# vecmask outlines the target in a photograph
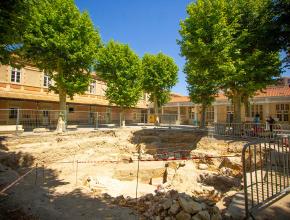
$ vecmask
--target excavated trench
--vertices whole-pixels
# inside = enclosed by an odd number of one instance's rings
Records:
[[[36,163],[44,164],[47,169],[44,182],[54,187],[49,189],[51,195],[58,195],[73,189],[79,188],[89,195],[98,196],[106,194],[112,197],[121,196],[135,198],[137,177],[139,183],[137,196],[141,197],[152,193],[176,190],[180,193],[222,203],[230,191],[232,195],[241,189],[241,157],[227,158],[219,158],[218,155],[240,154],[244,142],[208,138],[204,132],[191,130],[130,129],[118,129],[117,130],[86,132],[72,132],[60,135],[51,134],[43,134],[19,137],[8,137],[2,143],[8,150],[6,154],[0,157],[0,163],[15,168],[21,166],[18,161],[23,161],[25,156],[30,162],[25,164],[32,166]],[[56,173],[54,178],[64,181],[66,184],[53,185],[48,174],[52,170]],[[13,166],[8,163],[9,153],[20,156]],[[217,158],[208,158],[212,155]],[[195,158],[193,161],[188,158]]]

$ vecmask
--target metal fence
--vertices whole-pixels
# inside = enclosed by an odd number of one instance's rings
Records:
[[[246,213],[246,217],[253,216],[256,211],[270,203],[286,192],[286,189],[290,187],[290,145],[289,147],[290,140],[290,136],[286,137],[281,137],[271,140],[254,143],[250,143],[245,145],[242,152],[243,171],[244,181],[245,209]]]
[[[247,137],[266,138],[274,138],[276,137],[283,132],[282,127],[280,124],[276,124],[268,125],[264,123],[214,123],[214,135],[228,136],[237,137],[242,137],[249,138]]]
[[[40,110],[22,109],[24,110],[17,109],[11,108],[13,109],[0,109],[0,124],[2,128],[1,131],[6,129],[7,130],[25,131],[29,131],[38,128],[55,129],[57,125],[58,117],[60,113],[60,111],[48,110]]]
[[[17,131],[15,132],[32,131],[36,132],[47,131],[54,131],[57,126],[59,116],[61,111],[55,110],[49,110],[43,109],[39,110],[31,109],[26,109],[12,108],[10,109],[0,109],[0,133],[10,132]],[[80,128],[88,128],[117,127],[121,126],[121,112],[104,112],[82,111],[68,111],[62,112],[64,116],[66,123],[67,130],[74,130]],[[128,126],[155,126],[155,119],[153,114],[130,111],[126,111],[124,115],[126,124]],[[182,124],[182,117],[175,114],[159,114],[159,126],[169,127]]]

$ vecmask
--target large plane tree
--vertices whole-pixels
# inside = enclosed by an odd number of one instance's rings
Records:
[[[124,114],[126,110],[135,106],[136,106],[141,96],[143,79],[142,63],[139,57],[134,53],[128,45],[119,43],[111,40],[107,45],[99,50],[96,63],[96,69],[99,76],[107,83],[107,88],[105,94],[110,103],[119,106],[121,109],[121,125],[125,127],[125,121]]]
[[[187,8],[187,18],[181,22],[181,26],[180,33],[182,38],[179,42],[181,49],[181,53],[186,59],[186,64],[192,66],[191,69],[195,69],[199,71],[194,77],[206,78],[216,83],[209,84],[209,90],[217,92],[223,90],[226,96],[231,99],[234,107],[234,122],[241,122],[241,111],[242,101],[247,97],[252,96],[256,92],[263,89],[268,85],[274,82],[275,78],[280,75],[280,64],[278,50],[265,48],[264,45],[268,40],[265,28],[273,17],[271,13],[271,0],[199,0],[196,2],[190,3]],[[202,85],[205,83],[194,78],[187,82]],[[206,77],[202,74],[208,75]]]
[[[178,77],[178,67],[172,58],[162,53],[155,54],[157,55],[149,54],[145,54],[143,57],[142,62],[144,73],[144,79],[143,88],[145,92],[149,94],[149,99],[154,105],[154,112],[156,119],[156,123],[160,122],[158,116],[159,112],[159,107],[166,103],[169,99],[170,93],[171,88],[177,83]]]
[[[67,97],[73,98],[74,94],[82,94],[87,90],[90,80],[90,70],[96,58],[97,51],[101,44],[101,40],[98,32],[95,28],[87,12],[81,13],[72,0],[46,0],[39,1],[37,6],[30,11],[31,22],[27,26],[23,36],[23,51],[32,63],[49,75],[54,82],[49,89],[53,91],[59,95],[59,108],[61,113],[58,121],[65,120],[66,106]],[[65,130],[64,125],[58,130]]]

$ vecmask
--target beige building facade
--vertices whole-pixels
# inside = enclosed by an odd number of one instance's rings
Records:
[[[290,78],[283,78],[280,84],[276,86],[271,86],[267,88],[262,92],[258,92],[254,97],[250,99],[250,107],[251,117],[245,117],[245,110],[243,105],[242,107],[242,122],[252,122],[254,117],[258,113],[260,116],[261,122],[265,122],[269,116],[273,117],[279,124],[290,124]],[[190,102],[189,96],[184,96],[176,94],[171,94],[171,101],[162,107],[162,114],[172,114],[177,115],[178,121],[182,124],[198,124],[201,119],[201,110],[200,105]],[[230,100],[229,101],[221,92],[212,105],[207,109],[206,114],[206,119],[207,123],[224,123],[231,122],[233,118],[233,107]]]
[[[34,67],[29,66],[19,69],[6,65],[0,65],[0,124],[15,124],[16,116],[15,118],[16,109],[20,109],[23,112],[31,112],[34,110],[38,110],[49,111],[50,114],[59,109],[58,95],[48,90],[49,84],[53,83],[45,73]],[[90,112],[94,114],[97,112],[104,115],[112,121],[117,121],[119,118],[120,109],[117,107],[109,103],[105,96],[106,84],[94,75],[94,79],[88,88],[88,91],[82,95],[75,95],[73,99],[67,99],[67,105],[68,119],[72,120],[81,121],[83,117],[85,122],[87,120],[87,113]],[[126,120],[133,120],[139,114],[146,112],[148,105],[147,95],[144,95],[140,100],[135,108],[128,110],[126,114]],[[49,113],[45,112],[41,117],[45,117]],[[22,117],[32,117],[27,115]],[[55,113],[56,116],[59,113]]]

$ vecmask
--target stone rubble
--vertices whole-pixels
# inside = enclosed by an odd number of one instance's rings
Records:
[[[215,203],[211,201],[198,199],[190,196],[184,193],[179,193],[175,190],[171,190],[167,192],[156,192],[156,195],[148,194],[137,199],[128,197],[124,199],[124,196],[119,196],[113,199],[113,203],[117,205],[125,207],[129,207],[135,210],[139,214],[140,219],[161,220],[212,220],[210,219],[218,220],[222,220],[221,214],[217,206],[215,206]]]

